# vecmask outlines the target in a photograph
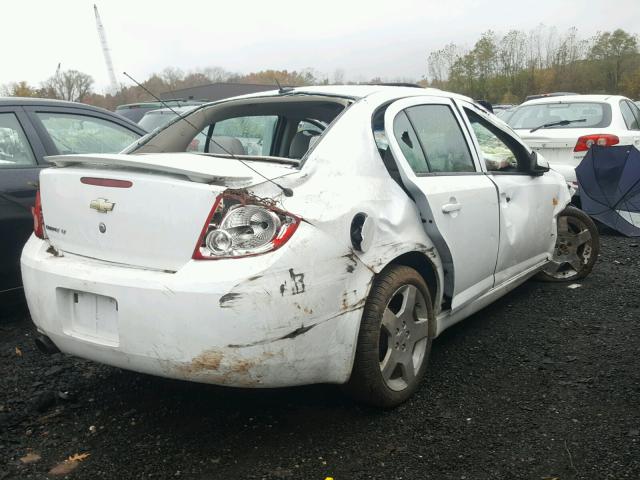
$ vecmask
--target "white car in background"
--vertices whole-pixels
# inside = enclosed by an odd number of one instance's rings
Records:
[[[569,95],[546,97],[528,101],[515,108],[506,121],[533,150],[543,155],[553,169],[561,173],[572,187],[577,188],[575,169],[584,157],[591,145],[611,146],[616,145],[634,145],[640,148],[640,108],[626,97],[611,95]]]
[[[257,388],[319,383],[345,384],[356,398],[377,406],[395,406],[409,397],[424,376],[432,340],[445,329],[481,309],[536,274],[552,281],[579,279],[589,274],[598,254],[598,232],[589,217],[571,206],[564,177],[553,171],[504,124],[465,97],[436,90],[382,86],[300,87],[244,96],[198,107],[181,119],[147,135],[124,154],[50,157],[55,166],[41,172],[39,200],[34,210],[34,233],[21,254],[24,289],[42,350],[64,352],[122,368],[163,376],[216,384]],[[250,155],[245,148],[247,138],[261,151]],[[205,138],[189,153],[197,136]]]

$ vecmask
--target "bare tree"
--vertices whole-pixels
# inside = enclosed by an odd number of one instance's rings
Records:
[[[345,73],[344,69],[340,68],[338,68],[334,71],[332,81],[333,84],[344,84],[345,82]]]
[[[453,43],[450,43],[441,49],[430,53],[427,60],[427,69],[428,77],[436,83],[446,81],[449,77],[451,70],[453,66],[463,53],[458,46]]]
[[[42,84],[43,96],[48,96],[59,99],[71,101],[80,101],[91,92],[94,81],[90,75],[74,70],[69,70],[62,72],[59,71]]]
[[[233,74],[221,67],[218,66],[206,67],[202,72],[208,79],[211,83],[226,82],[233,76]]]
[[[168,90],[175,90],[182,87],[182,81],[184,80],[185,74],[181,69],[173,67],[166,67],[160,75],[161,78],[164,82]]]
[[[515,30],[511,30],[499,42],[499,49],[498,53],[499,69],[500,73],[509,77],[513,78],[518,72],[524,68],[526,62],[527,42],[526,35],[522,32]]]

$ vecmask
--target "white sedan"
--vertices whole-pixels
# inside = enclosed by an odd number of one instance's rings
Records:
[[[377,406],[395,406],[410,397],[425,372],[432,340],[448,327],[479,310],[536,274],[548,280],[574,280],[588,275],[598,255],[598,233],[588,216],[569,206],[567,183],[503,124],[468,98],[436,90],[382,86],[338,86],[288,89],[245,96],[204,105],[147,136],[122,154],[51,157],[54,167],[41,173],[39,201],[34,211],[34,233],[21,255],[24,287],[32,317],[40,333],[38,344],[43,350],[64,352],[126,369],[172,378],[243,387],[274,387],[316,383],[344,384],[356,398]]]
[[[542,153],[552,168],[562,173],[572,187],[577,188],[575,169],[584,157],[591,145],[609,146],[616,145],[634,145],[640,149],[640,108],[630,100],[622,96],[608,95],[568,95],[545,97],[525,102],[510,112],[507,122],[533,150]]]

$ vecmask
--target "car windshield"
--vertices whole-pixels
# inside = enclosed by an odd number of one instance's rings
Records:
[[[607,127],[611,121],[611,109],[608,104],[600,102],[573,102],[569,103],[561,102],[555,103],[548,103],[529,105],[523,105],[512,111],[511,115],[504,119],[514,129],[533,129],[545,124],[559,122],[567,120],[586,119],[585,122],[554,126],[549,128],[576,128]]]

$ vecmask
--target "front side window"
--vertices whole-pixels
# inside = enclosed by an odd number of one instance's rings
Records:
[[[430,173],[467,172],[474,172],[475,168],[467,142],[457,121],[450,107],[446,105],[420,105],[406,109],[406,115],[413,126],[425,155],[428,168]]]
[[[525,158],[527,153],[516,141],[507,134],[471,110],[464,107],[464,111],[472,127],[480,148],[480,153],[484,160],[488,171],[503,172],[510,172],[525,171],[527,167]],[[521,167],[519,169],[518,155],[523,159]]]
[[[35,165],[36,161],[26,136],[15,114],[11,113],[0,113],[0,168],[19,167],[23,167]]]
[[[278,116],[272,115],[267,116],[251,116],[230,118],[215,123],[212,134],[214,139],[217,137],[230,137],[239,141],[244,149],[245,155],[262,156],[270,156],[271,152]]]
[[[477,139],[483,157],[488,170],[493,171],[498,171],[513,168],[517,168],[517,161],[514,152],[494,133],[488,128],[477,114],[465,109],[465,111],[470,121],[472,128]]]
[[[139,135],[115,123],[98,118],[84,115],[63,113],[38,112],[37,116],[41,121],[59,153],[64,154],[109,153],[117,153],[138,139]]]
[[[557,125],[547,128],[600,128],[609,126],[611,119],[611,109],[610,104],[594,102],[572,102],[568,103],[558,102],[530,105],[524,105],[517,107],[506,121],[514,129],[531,129],[538,128],[543,125],[565,121],[574,121],[565,125]],[[579,123],[574,120],[581,120]]]

